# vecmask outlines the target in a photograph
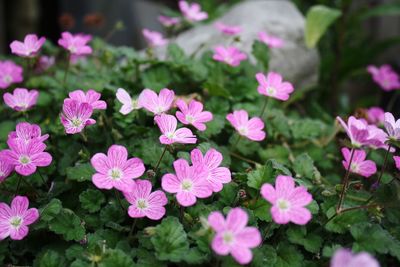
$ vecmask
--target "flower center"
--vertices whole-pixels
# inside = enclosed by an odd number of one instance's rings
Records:
[[[72,125],[76,127],[80,127],[82,124],[82,120],[81,120],[77,118],[73,118],[71,121]]]
[[[133,99],[132,98],[131,104],[132,102],[132,108],[135,109],[139,109],[138,101]]]
[[[6,75],[3,77],[3,81],[8,84],[12,82],[13,80],[11,76],[10,75]]]
[[[357,172],[358,170],[358,164],[353,162],[350,167],[351,171],[353,172]]]
[[[169,132],[164,135],[169,139],[173,139],[174,137],[174,132]]]
[[[235,241],[233,233],[230,231],[226,231],[222,234],[223,242],[227,245],[232,245],[234,242]]]
[[[288,201],[284,199],[278,199],[277,201],[277,205],[280,210],[284,212],[288,211],[290,209],[290,205],[289,201]]]
[[[21,164],[25,165],[30,163],[31,161],[29,157],[25,155],[21,155],[23,156],[20,156],[19,161]]]
[[[74,45],[70,45],[68,48],[68,50],[72,53],[76,53],[77,49]]]
[[[238,132],[242,135],[247,135],[248,134],[248,130],[247,127],[241,126],[240,128],[239,126]]]
[[[186,117],[186,119],[189,123],[193,123],[194,121],[194,117],[191,115],[186,115],[185,119]]]
[[[3,178],[5,176],[5,172],[1,171],[0,172],[0,178]]]
[[[122,173],[122,171],[121,170],[117,168],[114,168],[109,171],[109,175],[113,180],[117,180],[121,179]]]
[[[164,112],[164,111],[163,107],[159,106],[157,106],[155,110],[157,114],[160,114]]]
[[[143,199],[138,199],[136,204],[137,208],[143,210],[147,208],[148,207],[148,203],[147,200]]]
[[[192,181],[188,179],[184,179],[181,184],[182,189],[183,191],[187,191],[187,192],[191,191],[193,186],[193,182]]]
[[[276,91],[277,90],[273,87],[267,87],[266,90],[267,94],[272,96],[275,95]]]
[[[13,217],[11,217],[10,221],[9,221],[12,227],[13,226],[15,228],[17,228],[21,226],[22,224],[23,219],[21,217],[17,216]]]

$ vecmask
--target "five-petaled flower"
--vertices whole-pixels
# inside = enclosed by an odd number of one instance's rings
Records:
[[[188,144],[193,144],[197,142],[197,139],[190,129],[184,127],[177,129],[177,119],[172,115],[164,114],[155,117],[154,119],[158,126],[162,134],[159,138],[160,143],[168,145],[175,143]]]
[[[110,189],[115,188],[121,191],[130,191],[135,185],[135,181],[133,180],[143,175],[145,168],[141,159],[137,158],[132,158],[128,159],[128,151],[124,146],[118,145],[112,145],[108,150],[107,155],[100,153],[95,154],[91,159],[91,164],[97,172],[92,177],[92,181],[97,188],[104,189]]]
[[[4,203],[0,203],[0,240],[3,240],[9,236],[14,240],[21,240],[27,236],[29,231],[28,226],[34,223],[39,217],[39,211],[35,208],[29,208],[29,201],[27,197],[21,196],[15,196],[11,203],[11,207]]]
[[[261,42],[265,43],[268,47],[273,48],[279,48],[283,47],[284,43],[284,41],[280,38],[269,34],[263,31],[262,31],[258,33],[258,37]]]
[[[330,262],[330,267],[380,267],[379,262],[372,256],[369,253],[365,252],[361,252],[357,254],[354,254],[348,249],[339,248],[341,249],[336,250]]]
[[[202,153],[199,149],[195,149],[191,151],[191,161],[193,165],[203,165],[207,172],[206,179],[209,183],[213,191],[214,192],[218,192],[222,190],[223,184],[231,182],[231,173],[229,169],[225,167],[220,167],[223,157],[221,153],[214,149],[210,149],[206,152],[204,157]]]
[[[126,90],[122,88],[118,88],[116,95],[117,98],[120,103],[122,103],[122,105],[119,111],[121,114],[126,115],[130,113],[131,111],[136,110],[141,108],[141,107],[138,102],[138,100],[132,98]]]
[[[254,141],[261,141],[265,139],[266,134],[263,130],[264,126],[264,122],[258,117],[254,117],[249,120],[247,111],[243,110],[238,110],[227,115],[226,118],[232,125],[240,135]]]
[[[68,32],[63,32],[61,36],[63,37],[58,40],[58,44],[67,50],[68,50],[71,55],[75,55],[80,56],[90,54],[92,53],[92,48],[86,44],[93,38],[89,35],[79,34],[74,35]]]
[[[400,140],[400,119],[396,120],[391,112],[386,112],[384,115],[384,125],[389,139],[398,140],[396,141]]]
[[[350,168],[350,172],[361,175],[362,176],[367,178],[376,173],[377,169],[375,162],[371,160],[365,160],[366,158],[366,152],[363,150],[354,150],[353,155],[353,156]],[[342,148],[341,152],[344,158],[342,162],[343,165],[346,170],[348,169],[351,155],[351,151],[347,148]]]
[[[290,95],[294,90],[293,85],[289,82],[283,81],[282,77],[279,73],[273,72],[269,72],[266,77],[263,73],[257,73],[256,78],[259,84],[257,89],[260,94],[284,101],[288,100]]]
[[[27,122],[21,122],[16,125],[16,131],[11,131],[8,136],[9,139],[12,139],[17,138],[27,142],[33,139],[38,141],[43,142],[48,139],[49,135],[47,134],[41,135],[41,130],[40,126],[35,124],[31,124]]]
[[[7,159],[7,155],[5,155],[3,151],[0,151],[0,183],[4,181],[11,173],[14,169],[14,166],[10,163],[8,157]]]
[[[165,88],[160,91],[159,95],[157,95],[157,93],[152,90],[148,89],[144,89],[141,93],[138,98],[138,105],[153,113],[155,115],[159,115],[168,111],[172,106],[172,104],[174,100],[175,94],[173,90],[170,90],[166,88]]]
[[[167,44],[168,42],[168,40],[163,37],[162,33],[156,31],[152,31],[147,29],[144,29],[143,28],[142,33],[146,40],[149,45],[149,46],[154,47],[163,46]]]
[[[366,116],[369,123],[379,126],[383,125],[384,121],[384,113],[385,113],[383,109],[379,107],[370,107],[366,112]]]
[[[228,35],[235,35],[239,34],[242,30],[243,29],[239,26],[228,25],[221,22],[217,22],[213,25],[222,33]]]
[[[45,36],[40,38],[35,34],[29,34],[27,35],[26,35],[23,42],[15,40],[10,45],[11,51],[12,53],[22,57],[32,57],[36,56],[46,40]]]
[[[212,189],[207,180],[207,171],[203,165],[197,165],[189,166],[188,162],[184,159],[179,159],[173,162],[175,174],[167,173],[162,178],[162,186],[163,190],[167,192],[176,194],[176,197],[179,204],[185,207],[191,206],[195,204],[198,198],[206,198],[212,195]]]
[[[11,61],[7,60],[5,61],[0,61],[0,89],[4,89],[8,88],[11,84],[16,83],[22,82],[23,80],[23,75],[22,77],[23,72],[23,68],[20,66]]]
[[[223,62],[231,66],[236,67],[240,65],[241,61],[242,61],[247,59],[247,55],[239,50],[238,48],[232,46],[226,47],[222,46],[218,46],[214,48],[214,52],[213,59],[217,61]]]
[[[87,103],[91,106],[93,110],[100,109],[98,110],[103,110],[107,108],[107,105],[105,101],[101,100],[100,101],[101,95],[101,94],[92,89],[89,89],[86,93],[82,90],[76,90],[69,93],[69,97],[70,99],[78,101],[80,103]]]
[[[81,103],[78,101],[70,99],[65,99],[63,106],[63,111],[60,117],[61,122],[63,125],[67,134],[73,134],[80,133],[85,127],[85,126],[94,124],[96,121],[90,118],[93,112],[91,105],[87,103]]]
[[[130,217],[135,218],[139,218],[146,217],[152,220],[159,220],[165,215],[166,209],[163,207],[169,202],[164,192],[160,190],[157,190],[151,193],[152,186],[150,181],[146,180],[141,180],[137,179],[133,187],[128,191],[124,191],[123,193],[127,201],[131,204],[128,209],[128,213]]]
[[[380,138],[379,140],[373,137],[377,137],[375,133],[378,133],[375,128],[369,127],[369,126],[365,120],[357,119],[353,116],[350,116],[346,124],[340,117],[336,117],[336,118],[340,123],[345,130],[351,142],[354,147],[360,147],[364,145],[370,145],[374,140],[378,142],[379,142]],[[373,134],[371,137],[371,133]]]
[[[203,105],[201,102],[194,100],[190,100],[189,106],[183,99],[178,99],[176,102],[176,106],[181,110],[176,112],[176,116],[180,122],[186,125],[190,124],[194,126],[197,130],[202,131],[206,130],[206,126],[205,123],[211,121],[213,117],[212,113],[208,111],[203,111]]]
[[[367,71],[371,74],[374,81],[385,91],[389,91],[393,90],[400,89],[400,78],[398,74],[392,69],[390,65],[385,64],[380,67],[375,67],[377,66],[370,65],[367,67]]]
[[[171,17],[160,15],[158,18],[159,22],[165,27],[171,27],[176,25],[180,23],[180,18],[176,17]]]
[[[312,195],[308,193],[306,188],[302,186],[295,187],[295,183],[293,178],[289,176],[278,175],[275,184],[275,188],[270,184],[264,184],[261,188],[261,194],[272,206],[270,212],[275,223],[280,224],[286,224],[290,222],[300,225],[306,225],[312,218],[310,211],[304,207],[312,202]]]
[[[201,10],[201,6],[197,3],[192,3],[190,4],[186,1],[181,1],[183,0],[179,1],[179,7],[183,15],[186,19],[187,21],[192,22],[200,21],[204,20],[208,18],[208,14],[205,12]]]
[[[40,93],[36,90],[28,90],[24,88],[15,88],[12,94],[10,93],[5,93],[3,96],[4,101],[6,105],[17,111],[25,111],[36,105],[39,94]]]
[[[233,208],[229,211],[226,220],[221,212],[217,211],[212,212],[208,217],[208,222],[210,226],[216,233],[211,244],[213,250],[219,255],[226,255],[231,254],[234,259],[239,263],[243,265],[250,263],[253,257],[251,249],[260,245],[262,241],[261,235],[259,231],[256,227],[247,226],[248,220],[248,215],[242,208]]]

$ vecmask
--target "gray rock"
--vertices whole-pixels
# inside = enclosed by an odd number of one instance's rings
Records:
[[[230,25],[240,25],[243,29],[240,35],[241,42],[234,45],[250,55],[252,45],[259,31],[265,31],[270,34],[282,38],[285,42],[284,48],[275,49],[271,49],[270,64],[271,70],[277,71],[283,75],[284,79],[292,82],[298,87],[312,86],[318,80],[319,56],[317,50],[306,48],[304,42],[305,19],[293,3],[283,0],[267,0],[263,1],[249,0],[240,3],[234,6],[221,17],[217,20]],[[214,26],[214,22],[197,26],[177,36],[176,41],[179,46],[183,48],[186,53],[191,54],[198,49],[197,57],[203,52],[211,49],[215,46],[221,44],[227,45],[232,42],[232,38],[221,34]]]

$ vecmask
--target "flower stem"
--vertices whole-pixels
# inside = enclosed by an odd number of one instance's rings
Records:
[[[130,231],[128,236],[128,240],[130,240],[133,234],[133,232],[135,228],[137,221],[136,217],[133,221]]]
[[[385,155],[384,163],[381,170],[377,183],[377,185],[378,187],[380,183],[384,172],[387,164],[388,158],[389,153],[391,148],[391,144],[389,144],[388,148]]]
[[[241,135],[238,135],[238,137],[236,141],[233,145],[231,149],[231,152],[235,151],[235,149],[240,141],[241,139]]]
[[[273,222],[270,222],[268,226],[266,227],[263,240],[263,244],[265,242],[268,236],[268,234],[273,224]]]
[[[49,192],[50,188],[47,183],[43,176],[42,175],[39,169],[39,167],[37,170],[39,175],[41,178],[43,183],[46,187]]]
[[[377,207],[380,205],[376,204],[372,204],[370,205],[364,205],[348,208],[341,210],[341,214],[342,213],[355,210],[362,209],[367,209],[373,207]]]
[[[158,169],[162,159],[164,156],[168,146],[167,144],[164,148],[164,149],[154,169],[155,174],[156,173]]]
[[[262,120],[262,118],[267,107],[269,102],[269,97],[266,97],[264,103],[260,114],[259,116]]]
[[[70,64],[71,55],[69,52],[67,58],[67,63],[64,75],[63,82],[64,87],[66,87],[66,83],[69,70]]]
[[[182,224],[183,223],[184,211],[184,206],[180,206],[179,220]]]
[[[15,198],[16,194],[17,196],[19,191],[22,178],[22,175],[20,175],[19,174],[18,179],[17,185],[14,195]]]
[[[117,200],[122,210],[124,210],[124,208],[121,201],[120,197],[116,189],[114,187],[114,193]]]
[[[88,141],[87,137],[86,136],[83,131],[81,132],[80,133],[80,134],[84,142],[87,143]]]
[[[348,184],[350,173],[351,166],[354,154],[354,148],[352,148],[349,162],[347,170],[343,181],[343,185],[340,196],[337,208],[336,209],[336,213],[341,213],[341,209],[343,204],[344,199]]]

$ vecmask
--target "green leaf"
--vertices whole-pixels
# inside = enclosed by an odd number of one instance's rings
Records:
[[[185,258],[185,254],[188,253],[189,247],[189,243],[187,239],[187,235],[184,230],[182,225],[176,217],[166,217],[158,226],[157,225],[155,235],[150,239],[155,249],[156,253],[156,257],[160,260],[168,260],[174,262],[180,262]]]
[[[105,197],[104,196],[99,190],[89,189],[80,194],[79,199],[82,205],[82,207],[92,213],[97,211],[100,210],[101,206],[105,201]]]
[[[334,23],[342,14],[340,10],[322,5],[315,5],[310,8],[307,13],[306,17],[305,40],[306,44],[308,48],[314,48],[320,39],[324,34],[330,25]]]
[[[351,226],[359,222],[363,221],[367,221],[367,217],[365,211],[357,210],[355,211],[343,213],[337,216],[330,221],[325,225],[326,230],[337,233],[344,233],[349,230],[350,230]],[[331,218],[335,213],[335,209],[333,206],[327,213],[328,218]]]
[[[124,251],[116,249],[110,250],[109,248],[103,256],[101,261],[98,264],[99,267],[130,267],[134,266],[134,263],[131,257],[123,252]]]
[[[91,165],[90,163],[83,163],[85,164],[80,164],[73,167],[71,167],[67,168],[66,172],[67,176],[68,179],[80,182],[89,181],[91,181],[92,177],[92,176],[95,172],[95,171]]]
[[[277,260],[275,265],[273,266],[278,267],[298,267],[302,266],[303,256],[295,247],[284,242],[282,242],[278,245],[277,250]]]
[[[270,209],[271,209],[271,204],[262,198],[259,198],[255,203],[250,205],[249,208],[249,209],[253,210],[255,216],[260,220],[268,222],[271,222],[272,220]]]
[[[287,233],[288,238],[291,243],[301,245],[308,251],[313,253],[317,253],[319,252],[322,245],[322,239],[319,235],[313,234],[307,234],[307,231],[305,227],[293,227],[288,229],[286,233]]]
[[[143,73],[142,73],[140,77],[142,78],[144,87],[149,88],[158,92],[159,91],[163,88],[167,87],[171,81],[172,75],[171,71],[167,66],[163,65],[154,65],[148,69]]]
[[[40,219],[44,221],[49,221],[51,220],[59,214],[62,208],[62,204],[60,200],[58,199],[52,199],[49,203],[42,208],[40,210]]]
[[[262,71],[266,72],[268,70],[269,66],[269,49],[267,45],[257,40],[253,43],[252,48],[252,53],[261,67],[262,67]]]
[[[373,8],[369,8],[361,15],[361,19],[365,19],[373,17],[382,16],[399,16],[400,14],[400,3],[388,3],[386,4],[382,4],[377,6]]]
[[[7,140],[9,132],[15,130],[15,122],[13,121],[4,121],[0,123],[0,140],[1,142],[5,142]]]
[[[273,183],[275,177],[274,174],[274,170],[271,161],[267,161],[267,163],[263,166],[249,173],[247,177],[247,185],[252,188],[256,189],[260,189],[263,184],[266,183]]]
[[[293,138],[295,139],[302,140],[315,138],[319,137],[323,134],[327,127],[324,123],[318,120],[308,119],[304,119],[302,120],[295,120],[291,126],[290,130],[291,130]]]
[[[230,92],[222,85],[217,83],[207,81],[203,86],[208,91],[211,96],[218,96],[225,97],[227,98],[231,96]]]
[[[227,184],[223,186],[223,188],[219,193],[220,199],[219,197],[219,202],[224,205],[227,206],[232,206],[236,200],[238,196],[238,191],[239,189],[237,184],[232,182]]]
[[[296,173],[296,177],[302,177],[311,178],[313,177],[314,167],[314,162],[312,158],[306,153],[301,154],[295,158],[295,160],[293,164],[293,169]]]
[[[68,209],[63,208],[59,214],[49,223],[49,229],[57,234],[63,235],[64,239],[68,241],[72,240],[79,241],[83,239],[85,234],[85,229],[82,224],[80,218],[72,211]]]
[[[52,250],[47,250],[41,257],[36,259],[34,263],[34,267],[59,267],[66,266],[66,262],[64,257],[63,257],[58,253]]]
[[[167,51],[167,53],[170,59],[173,63],[183,63],[186,59],[185,54],[181,47],[174,43],[170,43],[168,46]]]
[[[261,245],[263,246],[257,248],[253,250],[253,255],[254,253],[253,259],[250,266],[259,267],[274,266],[277,260],[277,254],[275,250],[272,246],[268,245]]]

